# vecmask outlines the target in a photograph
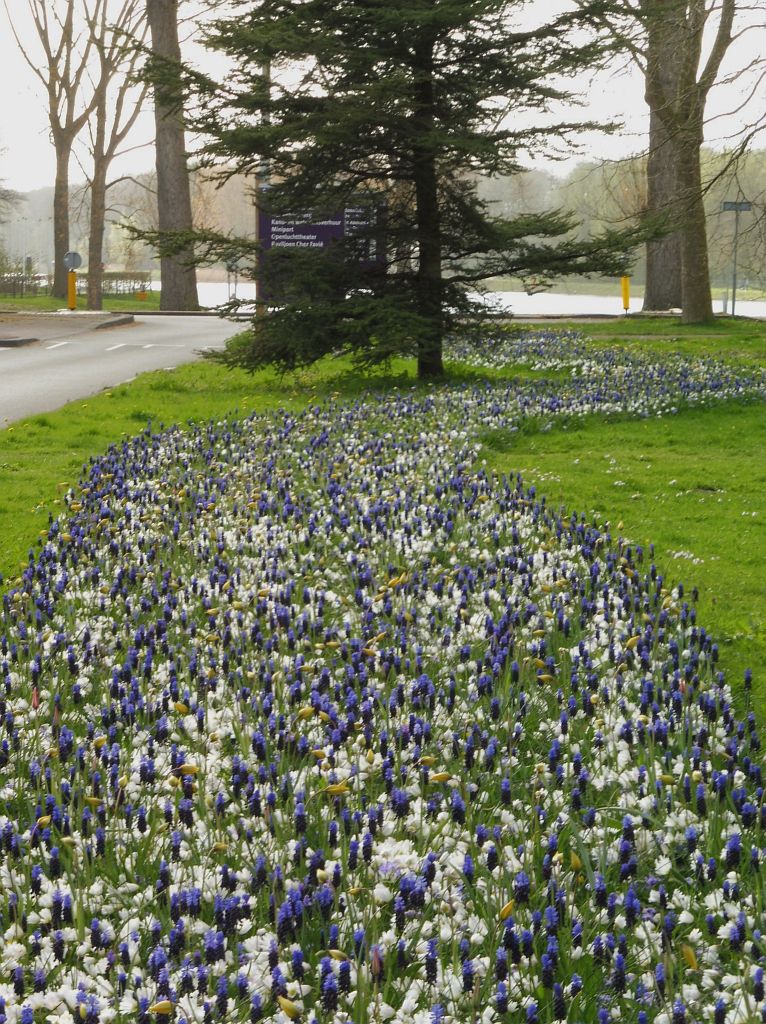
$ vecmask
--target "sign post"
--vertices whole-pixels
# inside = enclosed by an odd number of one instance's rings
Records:
[[[80,254],[74,251],[69,251],[64,256],[64,265],[68,272],[67,283],[68,309],[74,312],[77,303],[76,294],[76,271],[82,264],[82,258]]]
[[[742,200],[736,201],[724,201],[721,209],[725,212],[735,212],[735,219],[733,245],[732,299],[731,311],[732,317],[735,312],[737,277],[737,261],[739,218],[740,212],[747,212],[751,210],[752,206],[751,202]]]

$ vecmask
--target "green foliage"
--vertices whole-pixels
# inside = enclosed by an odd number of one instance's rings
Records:
[[[488,278],[505,274],[544,283],[563,274],[622,273],[643,233],[607,231],[594,238],[576,239],[574,219],[562,211],[537,212],[506,219],[494,216],[477,192],[477,175],[508,175],[520,172],[520,157],[561,142],[585,124],[556,122],[552,110],[568,97],[565,81],[601,59],[609,42],[594,26],[610,4],[594,0],[532,27],[522,17],[521,0],[414,0],[406,5],[348,0],[262,0],[238,4],[233,17],[218,20],[208,34],[207,45],[227,56],[234,70],[223,83],[189,72],[181,90],[199,99],[190,121],[208,141],[202,159],[226,177],[239,173],[271,178],[259,201],[272,213],[321,219],[364,201],[385,209],[385,263],[373,268],[358,261],[359,248],[381,232],[376,222],[335,246],[331,259],[325,250],[270,252],[267,267],[277,257],[293,283],[272,293],[276,308],[254,325],[250,347],[231,349],[221,358],[253,367],[275,363],[284,367],[305,364],[334,349],[354,354],[364,364],[386,361],[393,352],[417,353],[421,376],[440,374],[443,335],[482,309],[474,294]],[[252,241],[200,234],[195,240],[204,261],[252,252]]]

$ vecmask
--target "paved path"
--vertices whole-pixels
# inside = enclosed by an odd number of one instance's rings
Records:
[[[238,325],[215,317],[177,316],[121,318],[118,323],[108,314],[103,316],[43,314],[27,315],[0,314],[0,427],[20,418],[55,409],[70,401],[90,396],[105,388],[127,381],[144,371],[172,367],[195,360],[202,349],[221,349],[227,338],[238,331]],[[24,339],[37,340],[21,344]]]

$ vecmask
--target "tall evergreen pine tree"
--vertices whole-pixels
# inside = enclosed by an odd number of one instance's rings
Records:
[[[229,56],[233,71],[224,83],[195,78],[199,100],[194,126],[208,137],[207,162],[256,176],[268,167],[270,186],[260,197],[271,212],[320,219],[361,201],[381,211],[382,221],[328,250],[272,250],[268,259],[274,309],[255,321],[252,342],[227,353],[226,359],[252,368],[271,363],[287,368],[311,362],[330,351],[352,351],[363,365],[381,361],[395,354],[416,354],[421,378],[440,375],[444,334],[483,309],[471,296],[485,279],[502,274],[543,281],[568,273],[622,273],[638,236],[611,233],[583,241],[572,236],[573,217],[561,211],[499,219],[477,195],[477,176],[511,174],[520,169],[519,158],[565,139],[584,124],[551,123],[550,109],[569,96],[564,82],[601,58],[604,45],[594,28],[609,4],[598,0],[530,29],[519,25],[524,0],[259,0],[238,4],[232,17],[215,22],[207,45]],[[206,255],[252,257],[252,242],[208,237]],[[358,259],[360,243],[383,231],[386,263],[372,266]],[[274,270],[291,285],[275,291]]]

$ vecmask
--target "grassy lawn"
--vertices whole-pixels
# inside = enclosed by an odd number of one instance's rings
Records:
[[[556,283],[555,294],[606,296],[620,296],[620,278],[581,278],[573,277]],[[524,285],[520,279],[509,277],[500,277],[492,280],[490,290],[501,291],[524,291]],[[762,289],[737,287],[737,299],[741,301],[760,301],[765,297]],[[725,285],[713,285],[713,300],[719,299],[724,293],[730,292],[730,282]],[[631,281],[631,295],[634,299],[643,297],[645,286]]]
[[[66,307],[66,300],[52,296],[43,295],[20,298],[0,295],[0,312],[54,312]],[[103,312],[138,312],[150,310],[158,310],[160,305],[160,292],[148,292],[146,299],[140,300],[133,294],[121,296],[105,296],[103,302]],[[85,296],[78,296],[76,309],[83,310],[87,308]]]
[[[617,344],[661,355],[669,351],[678,352],[688,356],[707,356],[763,364],[766,360],[766,322],[749,318],[717,317],[712,323],[701,325],[686,325],[677,317],[653,317],[631,316],[626,318],[597,320],[585,324],[563,323],[559,326],[583,331],[598,344],[609,346]]]
[[[495,471],[522,471],[527,483],[535,483],[551,504],[611,521],[612,531],[643,545],[655,544],[654,560],[671,584],[682,579],[688,591],[699,588],[699,621],[720,640],[729,677],[736,682],[752,666],[757,688],[766,693],[766,406],[730,404],[711,409],[686,411],[670,418],[612,422],[595,417],[583,423],[555,424],[542,433],[538,423],[514,434],[485,435],[483,456]],[[366,390],[415,387],[413,362],[396,361],[388,373],[367,378],[353,371],[348,361],[328,360],[293,377],[228,371],[209,363],[188,364],[173,371],[155,372],[53,413],[32,417],[0,432],[0,572],[13,578],[50,518],[60,512],[62,490],[75,483],[87,459],[151,423],[155,426],[284,407],[297,409],[324,397],[350,398]],[[584,329],[600,344],[620,344],[659,354],[670,349],[762,364],[766,350],[766,324],[750,321],[719,321],[707,328],[687,328],[671,318],[590,324]],[[485,376],[454,366],[453,378],[467,382]],[[540,375],[511,366],[505,375]]]
[[[526,431],[485,437],[484,455],[490,468],[504,472],[519,471],[547,496],[549,504],[585,513],[589,518],[611,523],[612,536],[621,535],[634,544],[655,545],[655,562],[670,586],[683,581],[688,595],[695,585],[699,590],[698,619],[719,640],[728,677],[735,683],[750,666],[762,694],[766,694],[766,422],[766,404],[728,404],[717,408],[685,411],[668,418],[612,422],[594,418],[541,432]]]

